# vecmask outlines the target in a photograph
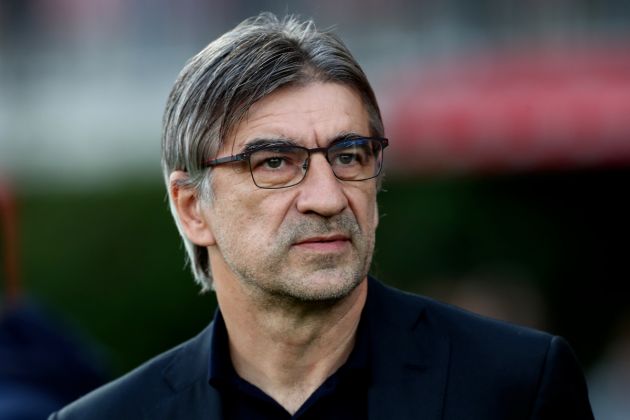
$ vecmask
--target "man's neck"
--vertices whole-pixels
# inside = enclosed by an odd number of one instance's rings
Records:
[[[287,305],[275,305],[255,299],[243,292],[241,283],[232,281],[217,287],[217,298],[228,332],[232,363],[239,376],[258,387],[273,398],[291,413],[295,413],[306,399],[333,373],[346,361],[354,345],[356,331],[367,296],[367,280],[365,280],[344,299],[325,305],[301,304]]]

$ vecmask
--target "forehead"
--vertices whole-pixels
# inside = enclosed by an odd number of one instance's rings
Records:
[[[257,102],[250,108],[243,121],[236,126],[228,137],[225,146],[238,151],[251,140],[265,138],[278,138],[291,139],[298,143],[309,147],[326,145],[341,134],[354,133],[367,136],[370,134],[368,113],[359,94],[352,88],[336,83],[315,82],[302,86],[293,86],[281,88]]]

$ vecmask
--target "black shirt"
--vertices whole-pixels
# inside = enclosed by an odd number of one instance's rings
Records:
[[[217,308],[214,320],[212,335],[212,346],[208,372],[208,383],[217,389],[221,397],[223,418],[227,420],[288,419],[337,419],[350,420],[367,419],[367,394],[369,383],[369,347],[364,309],[357,331],[355,346],[346,362],[321,385],[303,404],[293,416],[277,402],[257,387],[243,379],[234,370],[229,353],[228,335],[221,313]]]

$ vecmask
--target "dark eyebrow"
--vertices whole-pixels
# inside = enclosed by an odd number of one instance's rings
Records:
[[[259,138],[250,140],[246,143],[241,153],[247,153],[270,147],[279,146],[299,146],[296,142],[290,139],[280,138],[273,139],[265,138]]]
[[[294,146],[303,147],[293,140],[291,139],[279,137],[280,138],[257,138],[247,141],[240,153],[249,153],[266,148],[280,146]],[[367,136],[352,132],[340,132],[329,144],[329,146],[342,142],[358,138],[363,138]]]
[[[346,141],[355,139],[359,138],[363,138],[370,137],[364,135],[353,132],[343,132],[339,134],[330,142],[329,146]]]

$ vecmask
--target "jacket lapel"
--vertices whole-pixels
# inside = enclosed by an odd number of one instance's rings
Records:
[[[212,336],[212,323],[198,335],[187,342],[182,344],[174,356],[172,361],[162,372],[163,379],[173,393],[170,397],[163,399],[144,414],[147,419],[199,419],[217,420],[221,419],[221,406],[218,392],[208,382],[207,378]]]
[[[370,420],[413,419],[437,420],[442,417],[443,401],[447,382],[450,347],[447,335],[436,325],[417,298],[391,289],[370,278],[367,308],[370,326],[372,381],[368,394],[368,411]]]

